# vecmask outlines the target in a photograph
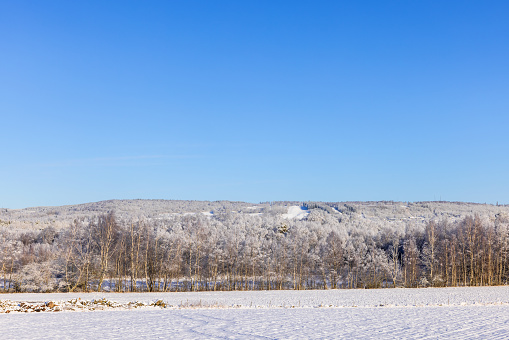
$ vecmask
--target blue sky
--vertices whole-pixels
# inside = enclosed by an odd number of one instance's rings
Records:
[[[0,1],[0,113],[1,125],[0,207],[12,208],[83,203],[107,199],[142,198],[261,201],[283,200],[324,201],[371,200],[421,201],[435,199],[509,204],[509,41],[509,2],[499,1],[254,1]]]

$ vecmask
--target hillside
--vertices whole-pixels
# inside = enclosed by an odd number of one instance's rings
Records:
[[[456,222],[467,216],[478,215],[484,219],[493,220],[497,214],[509,215],[509,206],[505,205],[499,206],[484,204],[457,202],[394,202],[390,201],[372,202],[267,202],[255,204],[243,202],[221,201],[146,200],[138,199],[136,200],[111,200],[73,205],[50,207],[34,207],[22,209],[0,209],[0,227],[8,226],[10,231],[18,230],[41,230],[51,226],[58,230],[68,227],[75,219],[92,217],[114,211],[117,218],[125,221],[136,220],[167,219],[177,216],[191,215],[200,213],[212,218],[226,213],[243,214],[247,216],[263,216],[277,217],[282,220],[293,220],[310,221],[326,218],[344,225],[360,225],[401,229],[408,228],[423,227],[429,220]]]
[[[353,288],[404,287],[508,284],[509,280],[509,207],[482,204],[441,202],[270,202],[263,203],[149,200],[112,200],[94,203],[57,207],[40,207],[15,210],[3,209],[0,218],[0,289],[7,291],[39,291],[108,290],[126,291],[147,290],[209,290]]]

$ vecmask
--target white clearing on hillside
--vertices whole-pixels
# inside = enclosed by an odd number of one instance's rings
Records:
[[[297,206],[290,206],[287,213],[286,214],[282,214],[283,219],[296,219],[301,220],[306,217],[310,213],[308,212],[310,211],[303,207]]]

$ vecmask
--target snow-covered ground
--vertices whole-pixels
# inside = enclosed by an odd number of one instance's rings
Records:
[[[463,307],[393,308],[378,308],[310,309],[306,308],[294,309],[260,309],[160,310],[125,312],[110,311],[83,313],[49,313],[9,314],[0,316],[0,327],[3,339],[33,339],[40,338],[63,339],[135,339],[144,338],[183,339],[432,339],[507,339],[509,335],[509,308],[505,306]]]
[[[251,291],[209,292],[157,293],[54,293],[41,294],[35,293],[0,294],[0,300],[5,300],[31,302],[64,301],[77,298],[88,300],[106,299],[120,303],[137,302],[149,303],[158,300],[162,300],[167,304],[172,306],[205,304],[227,307],[243,308],[308,307],[396,307],[442,306],[487,305],[498,304],[509,305],[509,286],[499,286],[497,287],[460,287],[409,289],[405,288],[389,289],[359,289],[355,290],[343,289],[334,290],[278,291]]]
[[[0,314],[0,327],[3,338],[128,338],[150,337],[169,338],[199,338],[266,339],[311,338],[315,339],[346,338],[374,338],[378,339],[411,338],[460,338],[509,339],[509,287],[470,287],[463,288],[357,290],[291,291],[172,293],[134,293],[116,294],[112,293],[34,294],[0,294],[0,300],[20,301],[33,303],[50,301],[58,303],[80,297],[82,301],[103,298],[120,303],[139,301],[147,304],[152,301],[163,300],[168,308],[150,307],[128,310],[121,308],[95,312],[21,313]]]

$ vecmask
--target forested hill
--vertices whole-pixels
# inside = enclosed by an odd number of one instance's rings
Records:
[[[30,208],[18,210],[2,209],[0,217],[0,291],[85,291],[106,289],[115,291],[290,289],[408,287],[429,286],[496,285],[509,283],[509,206],[463,203],[435,202],[335,202],[270,202],[257,204],[225,201],[212,202],[149,200],[113,200],[72,206]]]
[[[285,220],[292,221],[305,221],[338,224],[347,227],[354,225],[366,228],[404,229],[424,227],[429,220],[456,222],[467,216],[477,216],[493,221],[498,214],[509,215],[509,205],[497,205],[457,202],[396,202],[390,201],[368,202],[303,202],[289,201],[267,202],[255,204],[243,202],[223,201],[147,200],[143,198],[134,200],[110,200],[83,204],[51,207],[36,207],[21,209],[0,209],[0,228],[9,226],[9,231],[41,230],[50,227],[60,230],[67,227],[77,218],[91,218],[114,211],[117,218],[126,221],[159,219],[171,219],[175,217],[199,214],[212,218],[229,214],[241,214],[248,218],[255,216],[281,222]],[[302,211],[295,211],[298,206]]]

